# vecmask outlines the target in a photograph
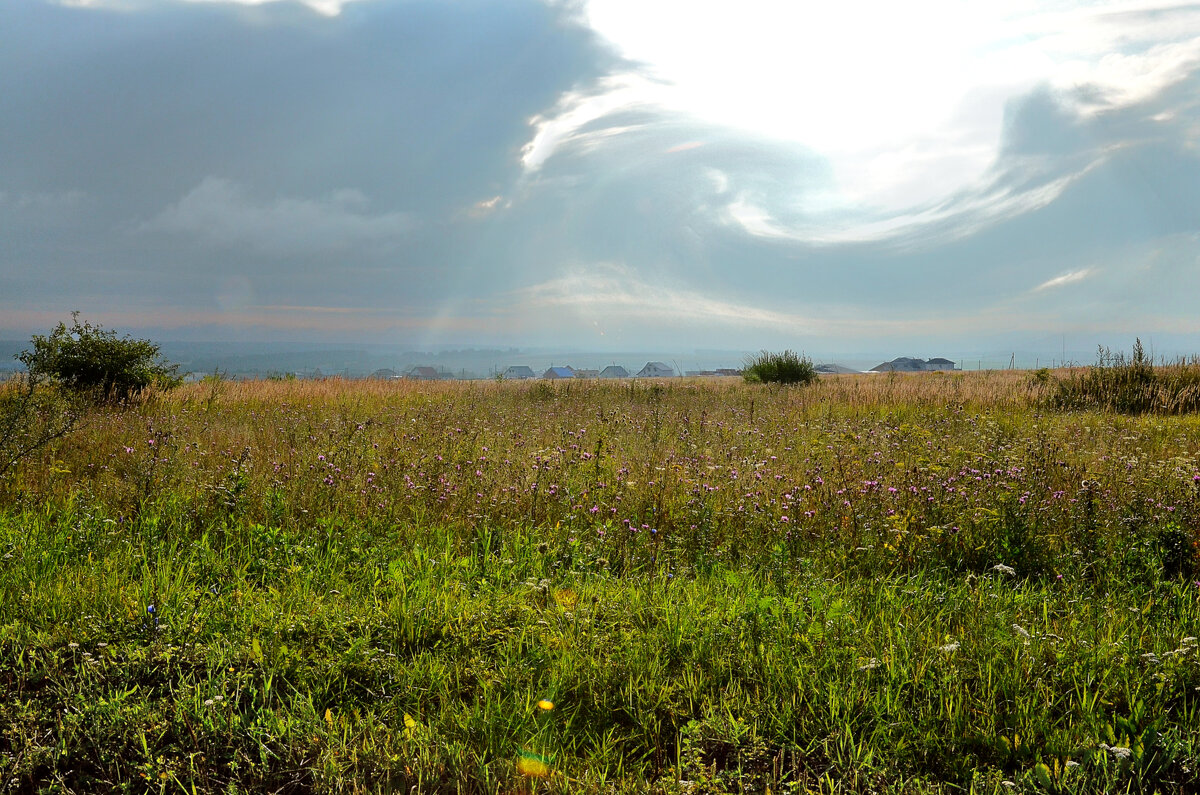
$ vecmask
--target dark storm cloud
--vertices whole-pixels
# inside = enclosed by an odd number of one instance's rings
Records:
[[[428,1],[353,4],[332,19],[288,3],[259,7],[158,3],[131,12],[73,8],[23,0],[0,7],[0,232],[20,245],[3,255],[5,272],[52,261],[44,301],[66,290],[71,257],[86,249],[88,262],[73,265],[100,287],[110,272],[175,270],[180,289],[164,284],[163,300],[194,300],[199,271],[237,271],[270,294],[326,289],[332,250],[348,256],[351,267],[391,272],[397,280],[427,278],[439,245],[435,234],[412,235],[414,229],[499,192],[517,176],[517,154],[528,134],[528,119],[574,83],[604,71],[611,59],[586,31],[563,22],[553,9],[535,0],[502,4]],[[64,205],[29,225],[38,205]]]

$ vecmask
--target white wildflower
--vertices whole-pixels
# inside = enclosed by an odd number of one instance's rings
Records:
[[[948,653],[952,653],[956,651],[960,648],[960,643],[956,641],[940,646],[939,649],[940,651]]]
[[[880,661],[876,658],[871,658],[864,664],[859,666],[858,669],[860,671],[871,670],[876,668],[880,666]]]
[[[1106,749],[1119,759],[1129,759],[1132,755],[1132,751],[1130,747],[1116,746],[1111,746]]]
[[[1072,760],[1068,760],[1065,765],[1066,768],[1069,769],[1082,766],[1079,762]]]
[[[991,568],[992,570],[1007,576],[1014,576],[1017,571],[1013,568],[1004,564],[997,564]]]
[[[1023,638],[1028,640],[1032,637],[1029,632],[1018,624],[1013,623],[1012,628],[1016,634]]]
[[[205,706],[210,706],[210,707],[214,705],[214,700],[210,698],[205,700],[204,703]]]

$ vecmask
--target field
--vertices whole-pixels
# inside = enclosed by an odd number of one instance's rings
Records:
[[[1051,409],[1058,372],[834,376],[800,389],[719,380],[605,383],[203,382],[130,408],[92,408],[74,433],[22,460],[0,484],[0,791],[173,792],[1200,792],[1200,417]]]

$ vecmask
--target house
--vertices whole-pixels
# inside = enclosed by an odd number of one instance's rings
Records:
[[[574,370],[574,378],[598,378],[601,371],[594,369],[582,369],[580,370]]]
[[[955,369],[953,361],[943,358],[935,358],[927,361],[919,358],[899,357],[891,361],[883,363],[872,368],[870,372],[923,372]]]
[[[562,367],[554,367],[552,366],[543,373],[542,378],[554,380],[559,379],[569,379],[574,377],[574,371],[570,366]]]
[[[645,378],[675,377],[675,373],[674,369],[662,362],[648,362],[636,375],[636,377]]]
[[[514,380],[531,379],[536,378],[535,372],[528,366],[521,365],[519,366],[510,366],[502,373],[501,378],[505,380]]]
[[[604,368],[598,375],[599,378],[629,378],[629,373],[624,367],[616,365],[611,365]]]
[[[380,368],[371,373],[367,378],[374,380],[388,380],[398,377],[398,373],[394,370],[390,368]]]
[[[405,378],[412,380],[440,380],[444,377],[434,368],[429,366],[414,366],[406,373]]]

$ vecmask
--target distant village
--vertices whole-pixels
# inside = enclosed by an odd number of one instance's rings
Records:
[[[546,380],[656,378],[676,377],[682,375],[690,377],[721,376],[737,377],[742,375],[742,370],[733,368],[721,368],[713,370],[690,370],[680,373],[673,367],[661,361],[651,361],[635,373],[630,373],[625,367],[615,364],[599,369],[586,369],[569,366],[551,366],[540,372],[527,365],[512,365],[494,376],[499,380],[523,380],[542,379]],[[451,380],[460,377],[448,370],[425,366],[415,366],[401,373],[387,368],[378,369],[369,377],[375,379],[440,380]]]
[[[531,380],[671,378],[676,377],[741,377],[743,369],[733,367],[699,370],[681,370],[661,361],[649,361],[634,373],[622,365],[612,364],[599,369],[579,368],[567,365],[556,365],[536,370],[530,365],[513,365],[483,376],[477,371],[444,366],[416,365],[400,368],[383,367],[372,371],[364,368],[355,373],[347,370],[324,372],[320,367],[275,369],[255,367],[234,367],[229,370],[215,370],[220,376],[237,380],[250,378],[318,380],[330,377],[422,381],[483,380],[526,381]],[[821,375],[849,374],[911,373],[961,370],[960,364],[945,358],[924,359],[899,357],[865,371],[835,363],[819,363],[813,367]],[[191,363],[184,363],[190,371],[185,376],[185,381],[198,381],[211,376],[213,366],[210,362],[205,369],[192,369]],[[21,369],[0,363],[0,382],[16,375]]]
[[[660,378],[679,377],[740,377],[743,370],[736,368],[719,368],[712,370],[688,370],[681,373],[671,366],[661,361],[651,361],[635,373],[630,373],[625,367],[613,364],[601,369],[578,369],[571,366],[551,366],[540,373],[527,365],[511,365],[494,376],[499,380],[534,380]],[[882,363],[865,372],[835,364],[819,364],[815,366],[816,371],[823,374],[950,371],[960,369],[953,360],[942,358],[922,359],[906,357],[899,357],[891,361]],[[368,377],[380,380],[399,379],[429,381],[460,379],[458,375],[447,369],[428,366],[415,366],[401,372],[386,367],[377,370]]]

